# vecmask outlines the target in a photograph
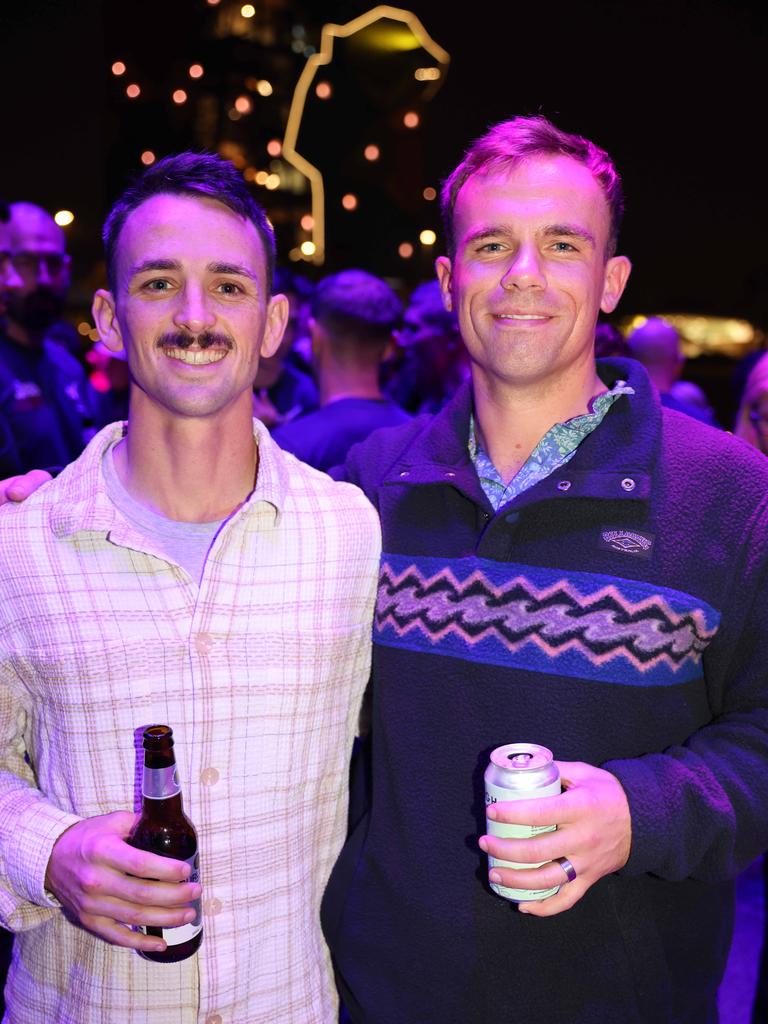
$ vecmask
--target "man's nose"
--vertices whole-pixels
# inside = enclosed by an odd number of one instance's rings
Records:
[[[37,271],[36,275],[37,279],[37,284],[49,287],[52,283],[52,276],[50,272],[47,260],[44,257],[37,260]]]
[[[536,288],[543,288],[546,284],[542,264],[541,255],[536,245],[523,243],[513,254],[511,262],[503,274],[501,282],[502,286],[505,290]]]
[[[209,303],[204,289],[188,285],[182,293],[178,307],[173,318],[175,326],[186,329],[190,334],[198,334],[214,325],[215,321],[215,315]]]

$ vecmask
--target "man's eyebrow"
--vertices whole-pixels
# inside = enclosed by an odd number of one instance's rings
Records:
[[[485,226],[476,230],[464,238],[464,244],[472,244],[492,238],[497,238],[501,236],[509,236],[512,232],[508,229],[503,227],[491,226]]]
[[[593,234],[584,227],[576,224],[559,223],[548,225],[544,228],[542,234],[546,237],[563,237],[580,239],[590,244],[594,247],[596,244]]]
[[[181,270],[181,264],[177,261],[169,259],[159,258],[147,259],[131,267],[129,275],[131,278],[139,274],[151,271],[158,271]]]
[[[250,280],[257,281],[256,275],[246,267],[242,265],[224,262],[215,262],[207,264],[207,270],[212,273],[217,274],[241,276],[249,278]]]
[[[545,237],[564,237],[578,239],[586,242],[594,247],[596,244],[594,236],[591,232],[581,225],[565,223],[557,223],[544,226],[540,233]],[[482,227],[468,235],[464,241],[465,246],[495,238],[514,236],[514,231],[508,227],[491,225]]]

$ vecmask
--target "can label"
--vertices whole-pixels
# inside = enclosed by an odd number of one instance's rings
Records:
[[[153,929],[152,935],[160,930],[162,938],[169,947],[186,942],[198,935],[202,928],[202,921],[201,898],[190,903],[196,914],[195,918],[192,922],[177,927],[169,928]],[[186,859],[186,863],[190,864],[191,872],[187,882],[199,882],[199,853],[195,853],[192,857]],[[139,930],[146,935],[148,931],[146,926],[140,926]]]
[[[142,780],[142,797],[152,800],[165,799],[179,795],[181,791],[176,765],[155,769],[144,766]]]
[[[561,791],[561,783],[550,752],[543,748],[532,745],[514,744],[504,748],[498,748],[491,756],[491,765],[485,775],[485,799],[486,807],[493,803],[558,795]],[[486,818],[487,834],[503,838],[525,839],[556,830],[556,825],[536,826],[503,823]],[[498,883],[490,883],[491,889],[498,895],[513,902],[526,902],[542,900],[554,895],[559,891],[560,886],[546,889],[513,889]],[[498,867],[520,869],[531,869],[547,862],[531,863],[519,863],[506,861],[489,855],[489,868]],[[505,781],[509,782],[506,786],[498,784]],[[515,752],[526,747],[527,751]]]

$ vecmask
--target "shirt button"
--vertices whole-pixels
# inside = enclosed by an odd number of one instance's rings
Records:
[[[214,785],[219,781],[220,775],[218,771],[213,767],[209,767],[202,771],[200,778],[201,783],[205,786],[210,786]]]
[[[401,471],[399,475],[401,478],[410,476],[410,471]]]
[[[557,489],[561,491],[566,491],[570,489],[571,485],[571,481],[567,480],[560,480],[557,484]]]
[[[621,481],[621,487],[626,491],[631,491],[635,488],[636,482],[630,478],[626,478]]]
[[[214,643],[213,639],[209,634],[201,633],[194,638],[194,645],[199,654],[206,654],[210,652]]]
[[[204,913],[211,916],[216,916],[222,911],[222,904],[220,900],[214,897],[211,897],[204,900],[202,905]]]
[[[223,1024],[223,1020],[222,1016],[217,1013],[207,1015],[205,1019],[205,1024]]]

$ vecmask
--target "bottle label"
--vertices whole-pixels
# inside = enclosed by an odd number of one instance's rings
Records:
[[[144,766],[142,780],[142,797],[153,800],[158,799],[166,799],[180,794],[181,789],[175,764],[168,767],[155,769]]]
[[[202,920],[201,899],[197,899],[191,904],[197,915],[192,922],[173,928],[160,928],[162,938],[169,947],[186,942],[198,935],[202,929]],[[192,857],[185,860],[190,865],[191,871],[188,882],[199,882],[199,854],[195,853]],[[147,934],[147,928],[142,925],[139,929],[142,933]],[[154,929],[154,935],[158,929]]]

